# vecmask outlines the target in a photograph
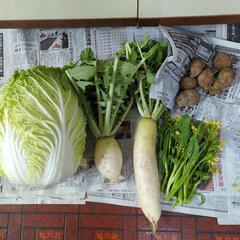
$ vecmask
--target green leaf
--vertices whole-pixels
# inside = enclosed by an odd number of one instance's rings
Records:
[[[133,77],[133,76],[135,73],[137,68],[135,67],[137,66],[129,62],[125,62],[121,61],[119,63],[119,68],[118,70],[120,74],[124,76],[128,76]]]
[[[129,56],[129,61],[134,64],[135,64],[140,61],[137,61],[138,57],[137,51],[135,50],[133,50],[131,54]]]
[[[113,61],[111,60],[98,60],[97,65],[97,72],[100,73],[104,73],[109,72],[110,75],[112,72],[113,65]]]
[[[92,85],[93,85],[93,83],[89,81],[76,81],[77,85],[84,91],[85,91],[86,87]]]
[[[180,128],[180,133],[179,142],[180,150],[183,147],[185,147],[189,139],[191,132],[190,127],[190,123],[191,123],[189,115],[185,114],[183,117]]]
[[[162,51],[158,51],[156,58],[156,63],[160,64],[162,62],[163,58],[163,52]]]
[[[70,77],[74,78],[76,80],[89,80],[94,77],[95,73],[95,68],[96,67],[87,65],[84,65],[80,66],[75,66],[74,68],[67,70],[68,73]]]
[[[64,71],[63,74],[61,76],[61,83],[65,90],[69,90],[71,88],[69,79],[66,73]]]
[[[94,65],[92,64],[95,60],[94,54],[91,48],[87,48],[83,50],[80,55],[80,60],[85,63],[87,64]]]
[[[107,102],[103,101],[99,102],[101,103],[97,103],[100,104],[102,107],[106,108],[107,106]]]
[[[101,96],[105,103],[106,102],[108,101],[108,96],[101,88],[100,90]]]
[[[155,44],[148,52],[144,53],[143,54],[144,58],[147,59],[151,57],[157,52],[158,48],[158,44]]]
[[[139,45],[141,49],[146,47],[150,40],[149,41],[149,36],[148,35],[144,35],[144,36],[143,40],[139,43]]]
[[[153,84],[155,81],[155,77],[153,73],[148,69],[147,70],[146,74],[147,76],[147,81],[149,84]]]

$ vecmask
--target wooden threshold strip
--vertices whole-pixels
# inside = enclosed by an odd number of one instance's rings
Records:
[[[111,18],[113,19],[74,19],[52,20],[0,20],[0,28],[53,28],[66,27],[70,28],[85,27],[107,27],[130,26],[134,26],[138,25],[137,18],[124,18],[120,19],[116,18]]]
[[[183,25],[212,24],[239,24],[240,22],[240,14],[236,14],[238,15],[226,15],[206,16],[195,16],[177,17],[173,17],[153,18],[139,18],[137,23],[141,26],[145,26],[166,25]]]
[[[69,27],[73,28],[82,27],[109,27],[132,26],[145,26],[168,25],[183,25],[206,24],[223,24],[221,23],[230,24],[230,23],[235,24],[240,23],[240,14],[238,15],[230,15],[208,16],[174,17],[152,18],[123,18],[101,19],[74,19],[52,20],[0,20],[0,28],[50,28]]]

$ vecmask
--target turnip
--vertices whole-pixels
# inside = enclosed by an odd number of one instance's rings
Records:
[[[115,138],[111,137],[107,137],[105,138],[101,138],[97,140],[95,148],[95,164],[100,173],[104,176],[112,182],[110,183],[116,183],[118,182],[121,171],[123,160],[122,152],[118,143]]]
[[[94,158],[96,167],[101,174],[111,183],[117,183],[119,179],[121,172],[123,160],[122,152],[118,143],[114,137],[121,124],[124,120],[132,106],[134,99],[134,94],[131,94],[131,86],[133,85],[134,81],[133,77],[141,64],[134,64],[125,59],[125,61],[120,60],[121,54],[116,55],[113,60],[99,60],[95,58],[91,48],[87,48],[81,53],[79,62],[66,71],[73,83],[79,94],[80,99],[88,119],[88,124],[96,138],[95,153],[95,157]]]
[[[128,59],[137,58],[139,63],[144,62],[135,76],[138,85],[135,96],[137,107],[141,116],[137,127],[134,144],[133,158],[135,178],[139,202],[141,208],[144,214],[151,224],[153,232],[155,232],[161,214],[160,203],[160,181],[156,156],[157,121],[158,121],[164,109],[164,105],[158,100],[150,99],[150,88],[155,79],[154,75],[155,75],[167,53],[167,44],[164,42],[158,42],[145,38],[142,42],[129,45],[126,48],[126,55]]]

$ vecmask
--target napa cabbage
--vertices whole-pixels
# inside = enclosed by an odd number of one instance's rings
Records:
[[[0,168],[2,174],[7,176],[13,182],[19,184],[39,186],[45,186],[55,184],[65,180],[73,175],[80,166],[84,165],[83,153],[85,148],[86,133],[85,130],[86,120],[82,110],[79,105],[78,96],[64,72],[61,68],[50,68],[42,66],[38,66],[27,70],[20,70],[15,72],[10,79],[0,90]]]

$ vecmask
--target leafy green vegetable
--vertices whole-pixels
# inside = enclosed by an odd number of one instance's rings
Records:
[[[196,125],[191,121],[189,115],[179,116],[175,118],[165,115],[159,127],[159,137],[160,141],[159,146],[159,170],[161,173],[162,178],[161,191],[165,193],[166,202],[173,200],[173,206],[177,205],[188,204],[195,195],[199,194],[196,191],[200,184],[209,180],[216,171],[216,167],[215,166],[218,160],[217,155],[221,149],[222,141],[219,141],[219,136],[220,126],[218,122],[214,121],[209,121],[205,123],[200,121]]]
[[[85,148],[85,140],[86,136],[85,129],[86,119],[79,105],[78,97],[70,81],[62,69],[39,66],[26,70],[16,71],[11,78],[0,90],[0,162],[3,173],[14,182],[20,184],[43,185],[51,185],[67,179],[73,175],[79,166],[84,164],[83,157],[83,152]]]
[[[150,98],[150,89],[151,85],[155,80],[155,75],[162,63],[165,59],[167,55],[167,43],[164,41],[156,42],[158,41],[150,40],[147,36],[139,43],[134,42],[132,43],[126,43],[120,51],[118,55],[121,60],[126,61],[126,60],[138,66],[138,70],[134,77],[137,83],[137,90],[135,93],[135,97],[138,109],[142,117],[151,118],[155,120],[159,119],[164,109],[164,105],[159,100],[155,100]]]
[[[135,63],[127,60],[120,60],[121,54],[116,55],[113,60],[98,60],[94,58],[94,54],[90,48],[87,48],[81,52],[79,63],[66,71],[67,74],[74,84],[78,86],[79,95],[89,121],[90,127],[96,138],[112,136],[116,133],[120,125],[125,118],[133,104],[133,96],[131,88],[133,87],[134,80],[134,76],[137,71],[139,66]]]

